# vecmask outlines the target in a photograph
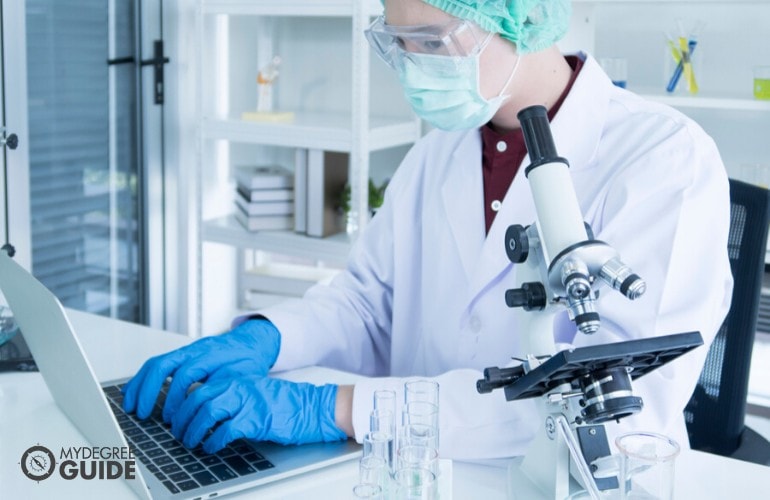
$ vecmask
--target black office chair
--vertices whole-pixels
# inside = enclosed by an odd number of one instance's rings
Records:
[[[731,217],[728,248],[734,283],[731,307],[709,351],[696,389],[684,412],[691,448],[770,466],[770,442],[745,425],[746,406],[751,358],[755,334],[770,220],[770,195],[767,189],[730,179]]]

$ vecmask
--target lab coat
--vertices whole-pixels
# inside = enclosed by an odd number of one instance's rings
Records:
[[[319,364],[367,375],[354,389],[353,424],[358,442],[368,430],[373,390],[392,387],[402,399],[404,376],[433,376],[440,384],[440,454],[446,458],[475,459],[522,455],[541,423],[533,400],[507,402],[501,389],[481,396],[474,388],[485,367],[510,365],[512,357],[525,357],[515,315],[528,313],[505,306],[505,291],[517,285],[517,267],[507,260],[503,242],[506,229],[511,224],[530,225],[537,218],[523,166],[518,171],[489,232],[485,235],[480,130],[455,132],[433,131],[417,142],[402,162],[388,187],[385,202],[353,247],[347,268],[328,285],[314,286],[303,297],[259,312],[276,324],[282,339],[276,370]],[[682,411],[694,388],[709,345],[729,308],[732,281],[727,252],[729,197],[727,176],[715,144],[696,123],[669,107],[647,101],[613,85],[592,57],[580,54],[587,61],[551,126],[559,155],[567,159],[582,211],[598,239],[609,243],[647,284],[647,294],[633,302],[605,287],[597,304],[603,328],[591,337],[578,333],[564,312],[554,323],[555,341],[581,346],[700,330],[707,345],[635,381],[633,391],[645,401],[643,412],[607,426],[610,436],[631,428],[662,432],[688,446]]]

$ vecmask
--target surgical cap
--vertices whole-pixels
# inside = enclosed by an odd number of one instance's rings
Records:
[[[571,0],[423,0],[424,2],[440,9],[456,17],[471,20],[487,31],[500,34],[500,36],[516,44],[520,53],[536,52],[547,48],[563,37],[567,30],[571,13]]]

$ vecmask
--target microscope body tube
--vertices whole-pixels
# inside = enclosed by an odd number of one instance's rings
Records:
[[[570,174],[567,160],[558,156],[551,132],[546,109],[541,104],[522,109],[518,115],[530,160],[530,164],[525,171],[530,187],[535,205],[541,242],[546,260],[546,266],[550,266],[552,259],[565,249],[575,244],[589,239],[585,227],[582,215]]]
[[[567,164],[561,161],[554,161],[547,163],[543,163],[528,171],[528,179],[536,209],[541,242],[544,249],[544,255],[547,259],[546,265],[550,266],[551,260],[563,250],[577,243],[588,240],[581,210],[576,196]]]

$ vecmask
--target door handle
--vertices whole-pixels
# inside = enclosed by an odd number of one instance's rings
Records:
[[[2,133],[2,137],[0,137],[0,147],[7,147],[12,150],[17,148],[18,144],[18,136],[14,133],[6,135],[5,131],[5,127],[0,127],[0,133]]]
[[[152,59],[142,60],[140,62],[141,66],[153,65],[154,71],[154,100],[155,104],[164,104],[164,64],[169,63],[169,58],[164,55],[164,46],[162,40],[154,40],[154,50]]]

